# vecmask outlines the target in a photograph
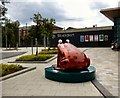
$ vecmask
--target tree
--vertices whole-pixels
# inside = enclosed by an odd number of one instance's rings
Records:
[[[5,26],[3,28],[2,32],[3,38],[3,42],[2,40],[3,44],[3,46],[6,38],[4,37],[7,36],[7,43],[9,44],[9,48],[11,46],[15,47],[18,43],[18,36],[19,38],[18,34],[19,30],[19,26],[20,24],[18,20],[17,21],[13,21],[9,19],[6,19],[5,22]]]
[[[50,48],[50,38],[52,37],[54,24],[55,24],[55,19],[51,18],[52,19],[48,19],[45,24],[46,31],[45,36],[46,36],[48,40],[48,44]]]
[[[42,35],[41,34],[40,28],[42,24],[42,19],[43,19],[41,15],[40,13],[39,15],[39,11],[38,13],[34,14],[33,18],[30,19],[32,19],[35,24],[36,22],[36,26],[34,28],[35,33],[36,32],[34,36],[37,38],[38,38]],[[40,36],[39,37],[39,35],[40,35]]]
[[[55,23],[55,19],[51,18],[52,19],[44,18],[43,18],[41,14],[39,12],[35,14],[34,14],[33,18],[30,19],[34,20],[32,21],[36,23],[36,27],[33,26],[31,29],[32,30],[33,28],[33,32],[35,32],[33,36],[35,38],[39,39],[44,38],[44,47],[46,47],[46,36],[48,39],[49,44],[50,42],[50,37],[52,36],[53,28]]]
[[[8,10],[5,6],[6,3],[11,3],[7,0],[1,0],[0,10],[0,32],[3,28],[1,28],[3,24],[6,24],[4,22],[6,18],[5,13],[6,15],[7,10]],[[2,34],[1,33],[1,32],[0,33],[0,44],[1,44],[2,40],[2,36],[1,35],[4,35]],[[5,44],[6,42],[6,46],[7,46],[7,38]],[[1,47],[3,45],[0,45]],[[4,29],[5,29],[6,28],[4,28]],[[7,48],[8,47],[6,47],[6,48]]]
[[[5,16],[5,15],[8,9],[5,7],[6,2],[7,3],[11,3],[7,0],[1,0],[1,4],[3,5],[0,5],[0,17]]]

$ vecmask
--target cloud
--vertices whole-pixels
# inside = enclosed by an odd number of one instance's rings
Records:
[[[67,18],[64,14],[65,13],[64,8],[63,10],[59,4],[56,3],[58,2],[43,2],[39,5],[40,7],[40,13],[41,13],[43,17],[49,18],[53,18],[57,21],[62,21]]]
[[[14,20],[18,20],[22,23],[21,24],[29,23],[31,21],[30,18],[32,18],[34,13],[35,13],[39,12],[42,16],[48,18],[53,18],[57,20],[55,21],[63,21],[67,19],[68,18],[64,15],[65,11],[62,9],[60,7],[56,2],[11,2],[11,3],[7,5],[8,9],[8,13],[10,18]]]
[[[59,22],[77,22],[84,21],[84,18],[73,18],[66,17],[62,18],[60,20],[60,18],[55,21]]]
[[[40,7],[36,4],[38,3],[34,3],[22,2],[11,2],[8,6],[8,13],[11,19],[15,20],[19,20],[20,22],[24,24],[30,21],[30,19],[37,10],[35,10],[39,8]]]
[[[7,16],[13,20],[19,20],[22,25],[21,26],[25,25],[26,23],[29,25],[30,25],[32,24],[32,20],[29,19],[32,18],[34,13],[39,12],[43,17],[48,18],[54,18],[56,21],[56,25],[58,25],[62,27],[70,27],[68,26],[77,27],[84,27],[91,26],[95,24],[105,25],[109,25],[113,24],[113,23],[99,12],[102,9],[107,8],[114,7],[118,6],[118,1],[120,0],[98,0],[100,1],[96,0],[12,0],[10,4],[7,4],[8,11],[8,15]],[[120,6],[120,3],[119,4]],[[109,22],[106,22],[107,21]]]
[[[101,9],[109,7],[109,5],[103,2],[97,1],[93,2],[90,3],[90,8],[93,10],[97,9]]]
[[[81,18],[67,18],[63,21],[83,21],[85,19]]]

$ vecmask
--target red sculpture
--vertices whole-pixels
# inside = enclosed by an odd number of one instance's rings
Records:
[[[58,49],[58,55],[57,62],[57,66],[54,66],[54,69],[58,70],[67,71],[73,71],[77,70],[75,71],[79,70],[78,71],[86,69],[89,65],[90,67],[90,59],[87,57],[86,56],[83,52],[81,52],[78,48],[73,45],[69,43],[69,40],[65,40],[68,42],[66,43],[62,43],[62,40],[59,40],[58,47],[57,45]]]

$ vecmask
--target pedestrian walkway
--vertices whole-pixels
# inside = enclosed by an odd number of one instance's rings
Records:
[[[47,64],[41,63],[35,63],[29,64],[23,63],[20,65],[27,66],[36,66],[37,68],[38,69],[19,75],[14,77],[6,80],[2,82],[2,95],[5,96],[99,96],[103,97],[103,96],[96,88],[91,82],[77,83],[64,83],[52,81],[45,78],[44,72],[44,68],[45,68],[52,65],[52,64],[56,64],[57,60],[58,59],[56,59]],[[119,52],[115,52],[111,50],[108,48],[79,48],[83,51],[86,50],[85,53],[90,57],[91,61],[91,65],[95,66],[97,71],[96,73],[96,77],[101,84],[105,86],[105,88],[115,96],[119,95],[118,94],[118,84],[117,86],[118,81],[116,80],[118,80],[117,61],[117,53]],[[3,61],[4,63],[8,61],[12,61],[17,57],[11,57],[13,58],[4,59]],[[30,54],[30,51],[26,53],[26,54]]]
[[[119,66],[118,61],[118,51],[114,51],[109,48],[93,48],[89,49],[89,50],[85,52],[91,59],[91,65],[95,66],[97,71],[96,72],[96,76],[98,77],[96,77],[100,84],[101,83],[112,95],[117,96],[118,96],[118,64]]]
[[[29,72],[26,73],[15,77],[10,79],[6,80],[2,83],[3,87],[3,96],[34,96],[102,96],[99,91],[95,88],[91,82],[81,83],[62,83],[49,80],[45,78],[44,72],[44,68],[51,65],[52,64],[56,63],[56,59],[49,64],[36,64],[37,68],[36,70]]]

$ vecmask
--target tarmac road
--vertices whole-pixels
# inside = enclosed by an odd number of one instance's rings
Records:
[[[25,53],[27,52],[2,52],[4,53],[0,53],[0,56],[2,56],[0,59],[0,60],[3,59],[12,57],[24,54]]]

